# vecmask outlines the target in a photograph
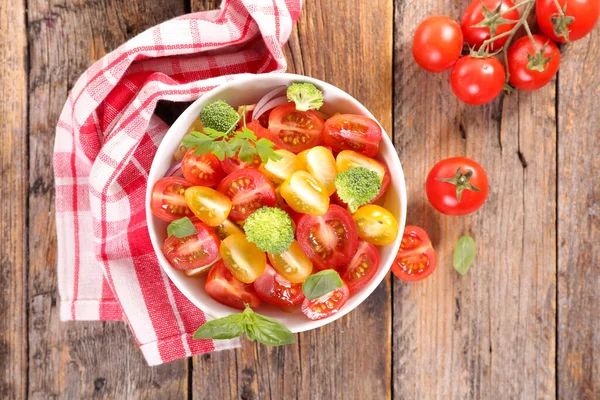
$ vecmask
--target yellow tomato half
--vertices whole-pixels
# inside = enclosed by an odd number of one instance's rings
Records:
[[[373,159],[351,150],[344,150],[339,153],[336,159],[337,172],[340,173],[352,168],[359,167],[364,167],[372,170],[377,173],[379,177],[382,182],[385,175],[385,170],[383,166]]]
[[[244,233],[244,231],[234,222],[228,219],[222,223],[214,228],[215,232],[221,241],[230,236],[235,233]]]
[[[352,216],[356,224],[359,237],[369,243],[380,246],[392,244],[397,238],[399,229],[397,221],[391,213],[383,207],[376,205],[366,205],[359,208]]]
[[[213,189],[202,186],[193,186],[185,190],[184,196],[187,204],[197,218],[203,222],[211,226],[217,226],[223,223],[227,218],[232,206],[232,202],[228,197]]]
[[[327,212],[329,205],[329,197],[325,188],[318,180],[306,171],[301,170],[292,174],[280,187],[280,191],[281,195],[288,205],[296,212],[308,214],[315,216],[321,216]]]
[[[329,196],[330,196],[335,192],[336,188],[334,183],[334,179],[337,173],[336,161],[331,151],[323,146],[317,146],[299,153],[298,158],[303,168],[316,178],[326,189]]]
[[[276,184],[282,183],[284,181],[291,175],[302,168],[300,162],[295,154],[289,151],[281,149],[279,149],[274,152],[283,157],[277,161],[268,160],[266,164],[260,165],[262,166],[258,169],[265,174],[270,180]]]
[[[252,283],[265,271],[266,265],[266,255],[257,248],[255,244],[248,241],[244,233],[234,233],[222,241],[219,250],[221,257],[233,276],[242,282],[247,283]]]
[[[301,283],[311,274],[313,267],[311,262],[301,249],[297,241],[294,241],[288,250],[280,254],[268,254],[268,257],[274,269],[287,280],[293,283]]]

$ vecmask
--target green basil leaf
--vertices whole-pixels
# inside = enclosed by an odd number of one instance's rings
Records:
[[[459,274],[464,276],[468,271],[475,258],[477,250],[475,242],[473,238],[469,236],[464,236],[460,238],[455,247],[453,257],[453,265],[456,270]]]
[[[193,336],[194,339],[216,339],[221,340],[230,339],[241,336],[245,331],[247,316],[243,313],[238,313],[206,322],[196,330]]]
[[[251,340],[256,340],[266,345],[273,346],[279,346],[294,343],[296,340],[295,335],[286,327],[281,323],[275,319],[252,312],[247,314],[248,318],[248,322],[246,326],[246,331],[247,337]]]
[[[178,238],[186,237],[198,233],[195,227],[191,221],[188,217],[183,217],[183,218],[176,220],[172,222],[168,225],[167,230],[168,236],[174,236]]]
[[[343,283],[337,271],[330,269],[328,269],[309,276],[305,281],[302,287],[302,289],[306,299],[311,300],[318,298],[332,292],[336,289],[342,287]]]

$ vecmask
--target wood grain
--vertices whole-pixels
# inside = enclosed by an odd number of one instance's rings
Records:
[[[193,368],[193,395],[199,399],[241,398],[246,399],[317,399],[370,397],[380,399],[391,398],[391,316],[389,280],[385,280],[367,301],[349,315],[334,323],[311,332],[299,334],[297,344],[279,348],[271,348],[245,341],[242,348],[234,352],[216,353],[195,358]],[[391,132],[391,97],[392,1],[379,0],[369,2],[328,0],[316,2],[305,2],[303,11],[286,49],[289,71],[322,79],[339,87],[354,96],[374,113],[387,130]]]
[[[455,99],[449,84],[449,72],[434,75],[421,70],[414,62],[411,52],[412,35],[418,23],[430,15],[459,16],[467,1],[435,1],[397,0],[395,4],[395,86],[394,109],[395,142],[406,174],[409,202],[407,224],[423,226],[430,234],[438,255],[437,271],[425,281],[411,284],[394,279],[393,302],[394,355],[393,359],[394,397],[403,399],[422,398],[551,398],[555,396],[555,333],[556,253],[555,215],[556,203],[556,133],[555,84],[534,93],[519,92],[482,107],[466,106]],[[460,218],[443,216],[428,204],[423,186],[430,168],[438,161],[455,155],[464,155],[479,161],[487,171],[490,181],[490,193],[486,205],[476,213]],[[470,234],[477,241],[478,255],[468,274],[461,278],[452,267],[453,248],[459,237]]]
[[[0,185],[0,242],[2,246],[0,253],[0,331],[0,382],[0,399],[25,398],[27,387],[27,318],[26,311],[27,245],[27,159],[27,40],[25,16],[25,2],[20,0],[0,0],[0,59],[3,65],[0,69],[0,119],[2,126],[0,133],[0,171],[2,178]]]
[[[70,399],[83,398],[158,398],[181,397],[187,392],[187,361],[181,360],[155,368],[148,367],[123,322],[92,322],[62,323],[58,320],[56,270],[56,250],[52,158],[55,126],[69,90],[79,76],[94,61],[146,28],[184,12],[184,2],[178,0],[166,1],[60,1],[30,0],[28,5],[30,56],[29,96],[30,100],[30,145],[29,240],[30,268],[29,291],[30,296],[29,353],[29,394],[31,398],[61,397]]]
[[[600,64],[600,29],[597,25],[590,36],[563,48],[558,84],[558,141],[559,145],[558,164],[558,307],[558,393],[560,398],[600,399],[600,193],[600,75],[598,71]]]

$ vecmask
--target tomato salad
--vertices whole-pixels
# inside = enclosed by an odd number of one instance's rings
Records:
[[[207,274],[205,293],[220,303],[242,310],[247,306],[256,310],[263,301],[288,311],[297,306],[312,321],[337,313],[351,295],[366,285],[375,277],[380,261],[378,246],[392,245],[398,236],[398,223],[391,213],[379,205],[390,184],[390,172],[386,163],[377,158],[382,131],[378,123],[366,116],[336,113],[330,117],[319,110],[323,104],[323,93],[310,83],[295,83],[288,87],[276,87],[255,104],[241,105],[236,109],[222,100],[215,101],[204,108],[174,155],[174,164],[153,187],[151,207],[154,216],[170,223],[162,251],[171,265],[191,277]]]

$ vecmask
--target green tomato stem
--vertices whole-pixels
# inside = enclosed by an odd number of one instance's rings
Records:
[[[539,48],[533,37],[532,33],[528,24],[526,22],[523,26],[533,46],[536,53],[540,52],[539,51]]]

